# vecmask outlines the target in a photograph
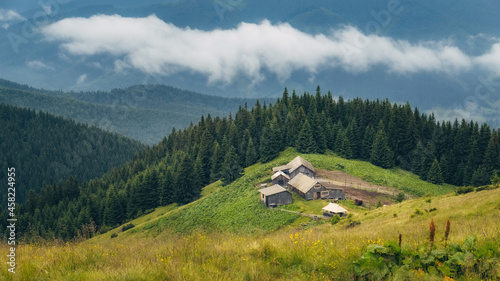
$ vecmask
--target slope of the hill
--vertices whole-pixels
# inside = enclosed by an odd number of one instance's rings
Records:
[[[50,184],[59,182],[73,176],[76,181],[80,182],[101,176],[113,168],[119,166],[132,159],[133,155],[146,147],[140,142],[90,126],[81,124],[45,113],[20,108],[0,103],[0,127],[2,131],[0,138],[0,162],[1,170],[6,172],[9,167],[15,168],[16,190],[16,200],[19,204],[25,201],[30,190],[40,191],[43,183]],[[0,173],[0,181],[7,183],[7,173]],[[74,182],[76,193],[70,196],[78,196],[78,184]],[[6,202],[7,192],[3,192],[2,202]]]
[[[227,98],[205,95],[166,86],[154,85],[139,85],[123,89],[115,89],[109,92],[73,92],[51,91],[42,90],[0,79],[0,102],[17,106],[40,110],[80,122],[97,126],[108,131],[115,132],[140,141],[147,144],[155,144],[170,133],[173,128],[185,128],[191,123],[197,122],[202,115],[223,116],[237,109],[239,105],[247,103],[253,104],[255,100],[249,99]]]
[[[267,232],[275,230],[292,223],[297,219],[297,215],[265,208],[260,202],[258,188],[259,182],[269,182],[272,174],[272,167],[283,165],[299,155],[295,149],[287,149],[276,159],[266,164],[258,163],[246,169],[244,176],[223,188],[219,181],[208,187],[212,193],[190,204],[161,215],[157,214],[145,223],[137,226],[134,233],[146,232],[152,234],[164,231],[184,232],[205,231],[226,231],[240,233],[246,233]],[[449,185],[436,185],[421,180],[415,175],[400,169],[387,170],[362,161],[348,160],[332,154],[327,155],[311,154],[299,154],[311,162],[315,168],[322,169],[337,170],[341,167],[350,174],[365,178],[374,184],[382,182],[388,186],[415,196],[420,196],[426,194],[434,196],[454,192],[456,187]],[[322,201],[325,206],[327,201]]]
[[[388,240],[397,241],[398,235],[402,234],[402,245],[409,251],[425,251],[429,246],[429,224],[432,218],[436,226],[435,248],[444,249],[444,229],[448,218],[451,222],[448,244],[462,245],[468,236],[476,237],[475,245],[468,244],[470,252],[480,248],[491,250],[475,253],[490,259],[483,261],[478,255],[467,263],[477,263],[479,267],[463,267],[462,277],[468,280],[484,280],[485,274],[498,272],[498,258],[500,243],[500,227],[497,220],[500,215],[500,188],[461,195],[450,194],[409,200],[373,210],[344,205],[352,215],[333,225],[328,221],[323,220],[304,226],[297,222],[278,231],[250,233],[245,231],[234,234],[232,230],[211,232],[199,231],[187,234],[180,234],[166,228],[161,232],[154,228],[155,221],[162,221],[162,217],[173,215],[180,212],[196,212],[195,206],[222,192],[229,192],[222,189],[185,208],[163,207],[152,213],[133,221],[136,226],[124,231],[120,228],[85,242],[54,245],[23,245],[19,247],[19,276],[29,279],[35,276],[40,280],[60,280],[64,279],[95,280],[139,279],[148,280],[355,280],[354,261],[361,257],[369,245],[382,244]],[[407,270],[405,280],[444,280],[441,274],[431,275],[421,271]],[[265,176],[255,171],[268,169],[267,165],[259,164],[247,170],[247,175]],[[12,275],[3,267],[0,274],[6,280],[14,280]],[[198,214],[207,220],[215,219],[216,212]],[[261,206],[260,210],[264,217],[279,211],[269,210]],[[249,205],[245,204],[237,210],[247,216],[245,209]],[[262,219],[249,217],[244,220],[255,222]],[[290,157],[284,155],[276,164]],[[423,211],[416,214],[416,209]]]

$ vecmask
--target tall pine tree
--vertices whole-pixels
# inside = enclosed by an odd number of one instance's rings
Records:
[[[302,153],[315,153],[317,150],[317,146],[312,134],[313,134],[311,127],[308,121],[306,120],[302,125],[296,145],[298,151]]]
[[[390,149],[388,145],[387,137],[383,129],[383,124],[384,123],[380,122],[379,127],[378,131],[375,137],[374,144],[373,142],[370,158],[370,162],[373,164],[386,169],[394,167],[393,153]]]

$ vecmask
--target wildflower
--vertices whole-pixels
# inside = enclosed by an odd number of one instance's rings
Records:
[[[447,220],[445,232],[445,247],[446,247],[449,234],[450,230],[450,222],[448,218]]]
[[[435,224],[432,218],[429,228],[430,228],[430,235],[429,237],[431,246],[430,246],[431,248],[430,249],[432,250],[434,242],[435,232]]]

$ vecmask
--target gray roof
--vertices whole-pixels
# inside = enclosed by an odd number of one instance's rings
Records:
[[[337,184],[331,182],[331,181],[324,179],[315,179],[320,183],[327,189],[337,189],[342,190],[344,189]]]
[[[297,174],[294,178],[290,180],[288,184],[292,186],[300,191],[305,194],[306,193],[315,185],[318,181],[308,176],[301,173]]]
[[[310,163],[306,160],[303,158],[299,156],[298,156],[295,158],[286,165],[273,168],[273,172],[276,172],[284,170],[289,170],[289,173],[291,173],[301,166],[305,166],[306,167],[314,172],[315,172],[315,170],[311,163]]]
[[[259,192],[265,195],[266,196],[277,194],[283,192],[288,192],[288,191],[279,185],[273,185],[273,186],[265,188],[259,190]]]
[[[271,180],[273,180],[278,177],[281,176],[282,176],[289,180],[290,178],[290,177],[281,171],[279,171],[274,174],[273,175],[271,178]]]

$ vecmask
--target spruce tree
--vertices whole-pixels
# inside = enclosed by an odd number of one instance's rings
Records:
[[[250,137],[248,144],[246,153],[245,158],[245,166],[247,166],[247,167],[256,163],[257,163],[258,159],[258,155],[253,143],[252,139]]]
[[[200,162],[201,168],[201,172],[199,176],[202,186],[207,185],[210,181],[210,175],[212,163],[211,162],[212,154],[214,150],[213,143],[214,145],[214,138],[206,128],[203,132],[200,142],[199,150],[197,156]]]
[[[476,186],[482,186],[490,184],[493,174],[490,172],[488,170],[485,166],[481,165],[476,171],[474,171],[471,181],[471,185]]]
[[[341,134],[342,140],[339,152],[340,156],[349,159],[353,158],[353,154],[352,145],[350,140],[346,134]]]
[[[327,129],[326,117],[323,111],[322,113],[318,113],[314,114],[313,125],[315,126],[311,126],[313,135],[312,134],[315,144],[316,142],[316,152],[322,154],[320,153],[324,153],[327,147],[327,143],[326,136],[327,132],[326,127]]]
[[[264,163],[269,161],[273,159],[278,156],[279,152],[277,148],[277,146],[275,142],[275,133],[270,126],[266,126],[263,130],[260,142],[260,160]]]
[[[365,130],[363,142],[362,141],[361,153],[360,157],[364,160],[369,160],[371,155],[372,147],[376,133],[372,126],[368,126]]]
[[[172,173],[170,169],[166,169],[162,178],[160,187],[159,196],[160,196],[159,203],[160,206],[164,206],[172,203],[173,201],[172,189],[173,187],[173,178]]]
[[[214,144],[214,150],[211,162],[212,163],[210,179],[211,182],[215,181],[219,179],[220,179],[221,175],[222,164],[223,164],[225,155],[223,149],[222,149],[217,141],[215,141]]]
[[[173,194],[176,202],[182,204],[188,203],[193,200],[198,196],[202,189],[198,186],[195,186],[194,164],[191,158],[186,153],[181,153],[180,163],[177,168],[175,176],[175,182],[173,190]]]
[[[224,162],[222,168],[222,177],[223,185],[227,185],[235,180],[239,177],[240,177],[243,170],[239,163],[238,154],[237,156],[236,151],[234,147],[230,147],[230,148],[225,157]]]
[[[348,140],[351,152],[350,151],[351,157],[346,157],[349,158],[359,158],[361,155],[361,149],[362,145],[361,136],[358,125],[356,121],[356,118],[352,118],[347,127],[345,133],[346,131],[346,136]]]
[[[313,138],[312,133],[311,127],[308,121],[306,120],[302,125],[302,127],[298,137],[296,145],[297,149],[300,153],[315,153],[317,150],[317,146]]]
[[[387,138],[385,132],[381,129],[379,129],[375,137],[372,147],[370,158],[370,162],[375,165],[386,169],[394,167],[393,153],[390,149],[387,142]]]
[[[440,185],[442,185],[444,182],[440,165],[437,159],[435,159],[430,168],[426,178],[428,182]]]

